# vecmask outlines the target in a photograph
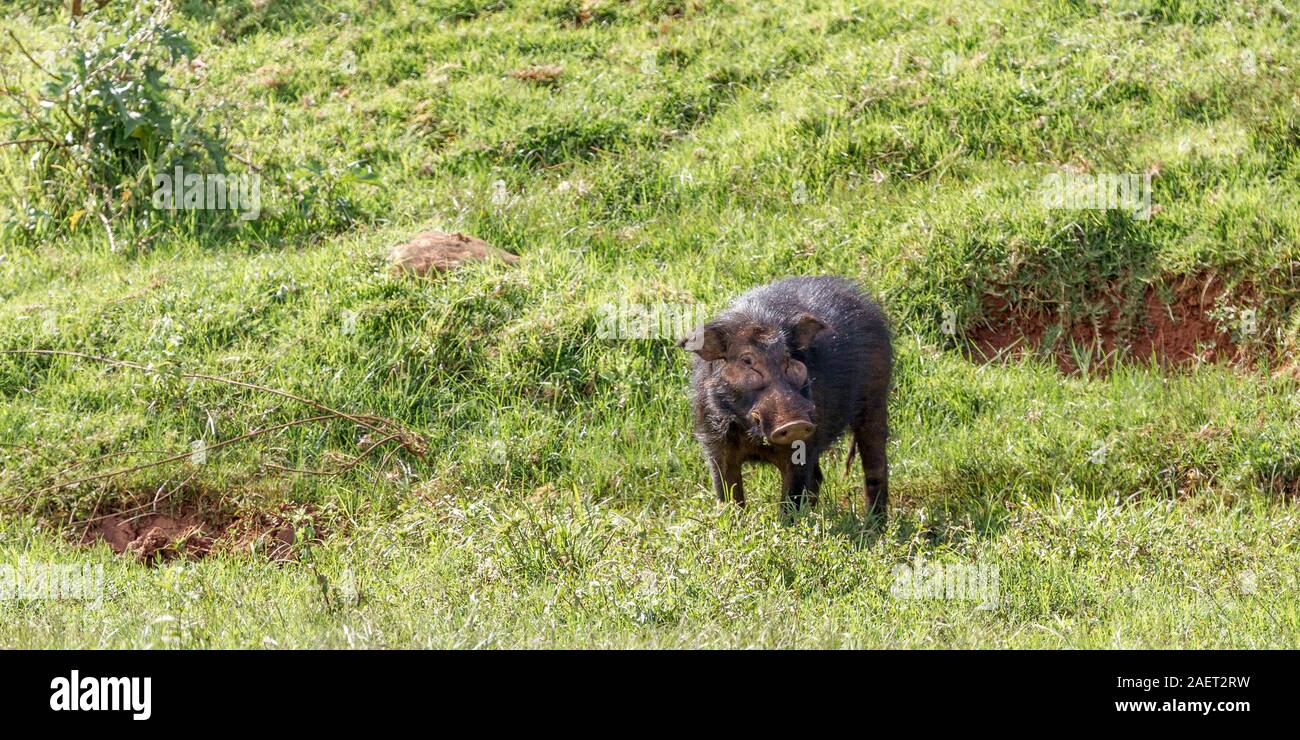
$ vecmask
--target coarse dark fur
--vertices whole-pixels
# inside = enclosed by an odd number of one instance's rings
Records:
[[[717,317],[678,343],[697,354],[692,375],[695,435],[703,446],[718,499],[745,503],[741,466],[750,460],[773,463],[782,472],[783,504],[793,509],[815,503],[823,476],[818,458],[847,430],[853,431],[847,463],[857,451],[862,463],[867,513],[885,517],[888,499],[887,406],[892,360],[890,333],[883,311],[849,280],[833,277],[793,277],[779,280],[741,295]]]

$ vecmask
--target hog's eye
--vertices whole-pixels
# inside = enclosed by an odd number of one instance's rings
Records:
[[[752,367],[754,364],[754,360],[752,356],[748,355],[744,355],[740,358],[745,366]]]

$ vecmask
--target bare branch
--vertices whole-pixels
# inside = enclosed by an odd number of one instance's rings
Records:
[[[6,33],[13,41],[22,55],[28,59],[35,67],[54,79],[59,77],[48,70],[29,53],[12,30],[6,29]]]
[[[321,411],[318,415],[294,420],[252,431],[208,446],[207,451],[217,450],[264,435],[299,425],[342,419],[377,433],[380,437],[338,468],[331,470],[296,469],[269,463],[265,467],[292,473],[334,476],[350,471],[375,450],[387,443],[397,441],[401,449],[421,458],[427,453],[427,439],[390,419],[366,414],[350,414],[282,390],[220,376],[197,373],[180,373],[179,377],[191,380],[219,383],[287,398]],[[153,461],[63,482],[56,482],[23,494],[0,501],[7,504],[36,495],[89,483],[111,479],[185,460],[193,454],[190,449]],[[0,350],[0,355],[66,356],[146,372],[155,372],[154,368],[133,362],[66,350],[20,349],[16,350]],[[54,479],[83,463],[76,463],[45,479]],[[391,449],[384,457],[385,464],[392,453]]]

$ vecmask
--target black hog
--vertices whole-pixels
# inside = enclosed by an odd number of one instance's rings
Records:
[[[792,277],[744,293],[715,318],[677,343],[696,354],[692,377],[695,436],[703,446],[717,497],[745,504],[741,467],[747,461],[764,461],[775,465],[781,472],[784,505],[791,509],[815,504],[823,476],[818,458],[847,430],[852,430],[846,470],[858,452],[865,477],[866,512],[884,518],[888,500],[887,433],[887,397],[890,384],[892,357],[889,328],[883,312],[850,281],[833,277]]]

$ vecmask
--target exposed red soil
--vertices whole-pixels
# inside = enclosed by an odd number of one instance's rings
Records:
[[[1175,277],[1170,284],[1173,299],[1166,304],[1156,286],[1147,286],[1140,305],[1126,313],[1123,295],[1113,286],[1109,286],[1093,299],[1108,308],[1096,321],[1063,317],[1060,310],[1024,311],[1012,306],[1002,297],[988,296],[985,302],[986,322],[969,333],[970,344],[977,359],[986,360],[1013,354],[1049,352],[1062,372],[1074,372],[1079,370],[1075,352],[1082,351],[1102,368],[1122,358],[1144,362],[1154,357],[1161,365],[1175,366],[1197,362],[1242,362],[1248,359],[1234,342],[1229,328],[1221,327],[1211,315],[1223,297],[1238,305],[1252,305],[1249,285],[1236,290],[1231,298],[1224,295],[1224,283],[1216,276]],[[1050,329],[1065,324],[1051,348],[1041,346]]]
[[[271,560],[286,562],[296,559],[295,532],[302,528],[294,523],[307,522],[317,538],[322,531],[314,509],[281,504],[277,509],[233,515],[218,511],[205,511],[192,506],[178,508],[167,513],[158,512],[109,514],[99,516],[87,523],[80,535],[81,544],[92,544],[102,540],[116,553],[149,563],[181,558],[196,559],[218,552],[262,553]]]
[[[563,73],[563,68],[558,65],[538,65],[512,71],[508,74],[513,78],[543,85],[555,85]]]
[[[1282,474],[1261,476],[1261,482],[1266,491],[1278,495],[1287,500],[1300,500],[1300,476],[1290,476]]]
[[[491,245],[478,238],[460,233],[430,232],[416,233],[409,242],[394,246],[387,258],[394,272],[407,272],[422,276],[432,273],[441,273],[466,263],[498,260],[510,265],[517,264],[519,257]]]

